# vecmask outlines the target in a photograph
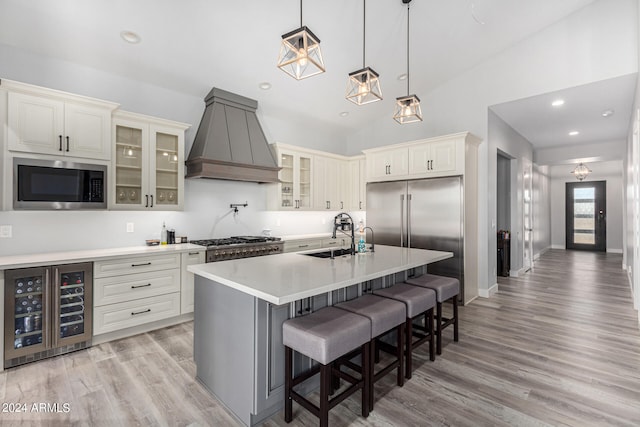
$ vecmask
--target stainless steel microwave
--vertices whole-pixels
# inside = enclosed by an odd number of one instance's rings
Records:
[[[13,209],[48,210],[75,209],[107,209],[107,166],[103,165],[78,163],[61,160],[46,160],[19,158],[13,158]]]

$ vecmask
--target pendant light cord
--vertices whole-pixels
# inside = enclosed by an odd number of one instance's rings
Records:
[[[410,8],[410,3],[407,3],[407,96],[409,96],[410,90],[410,85],[409,56],[410,49],[409,48],[410,39],[409,35],[410,33],[409,28],[410,22],[409,18],[410,14],[409,10]]]
[[[302,16],[302,0],[300,0],[300,27],[304,26],[302,24],[303,21]]]
[[[363,69],[365,68],[366,62],[365,58],[366,50],[366,0],[363,0]]]

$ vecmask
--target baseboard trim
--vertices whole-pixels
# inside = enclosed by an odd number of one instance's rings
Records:
[[[622,254],[623,252],[623,250],[621,249],[613,249],[607,248],[606,251],[608,253]]]
[[[522,268],[518,270],[510,270],[510,277],[519,277],[523,274],[530,270],[523,267],[524,268]]]
[[[553,245],[552,244],[551,249],[560,249],[565,250],[566,248],[566,246],[564,245]]]
[[[497,293],[498,289],[498,283],[493,284],[489,289],[479,289],[478,296],[481,297],[485,298],[489,298],[496,293]]]
[[[543,249],[539,252],[535,254],[534,255],[534,261],[538,260],[538,259],[553,247],[549,246]]]

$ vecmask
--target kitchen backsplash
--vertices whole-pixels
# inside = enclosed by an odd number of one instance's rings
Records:
[[[296,212],[266,211],[267,187],[261,184],[214,180],[187,180],[185,184],[185,208],[184,212],[106,211],[0,211],[0,225],[12,225],[12,238],[0,239],[0,256],[34,253],[143,245],[145,239],[158,238],[163,222],[179,236],[185,235],[190,239],[197,239],[238,235],[258,235],[268,228],[273,236],[280,236],[325,233],[332,233],[331,223],[337,211],[302,211]],[[228,205],[232,203],[246,203],[248,207],[239,207],[236,215]],[[352,212],[355,222],[365,218],[365,212]],[[127,223],[134,223],[134,233],[126,232]]]

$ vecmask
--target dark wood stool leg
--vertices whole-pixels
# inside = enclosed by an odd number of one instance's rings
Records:
[[[285,346],[285,421],[289,424],[292,420],[292,400],[291,396],[292,380],[292,348]]]
[[[436,330],[437,352],[438,356],[442,354],[442,303],[437,301],[436,320],[436,324],[435,326]]]
[[[453,297],[453,303],[454,329],[454,342],[458,342],[459,338],[458,331],[458,300],[457,295]]]
[[[379,363],[380,361],[380,350],[378,345],[377,344],[377,339],[374,339],[372,343],[372,348],[375,356],[374,357],[375,363]]]
[[[371,365],[370,348],[369,343],[365,343],[361,348],[362,356],[362,372],[363,380],[361,405],[362,407],[362,416],[366,418],[369,414],[370,388],[372,379],[369,374],[369,366]]]
[[[397,348],[396,357],[398,358],[397,381],[397,385],[401,387],[404,385],[404,378],[405,374],[404,367],[404,351],[405,347],[404,343],[405,335],[405,323],[400,324],[397,328]]]
[[[329,399],[329,390],[331,386],[331,364],[326,365],[321,365],[320,370],[320,396],[319,409],[320,427],[328,427]]]
[[[435,361],[435,349],[434,330],[433,307],[427,311],[426,318],[426,326],[428,330],[429,336],[429,356],[431,361]]]
[[[374,407],[374,366],[375,362],[374,359],[374,355],[375,339],[370,341],[369,346],[370,363],[368,364],[369,374],[368,372],[370,385],[369,388],[369,404],[368,406],[370,411],[373,411]]]
[[[406,379],[411,379],[412,375],[412,362],[413,340],[413,319],[408,318],[406,324],[405,329],[406,335],[405,333],[406,361],[406,376],[405,374]]]
[[[337,361],[332,364],[333,365],[331,379],[331,386],[329,392],[330,395],[333,395],[336,391],[340,389],[340,379],[339,375],[335,374],[333,370],[340,371],[341,363]]]

